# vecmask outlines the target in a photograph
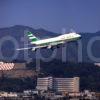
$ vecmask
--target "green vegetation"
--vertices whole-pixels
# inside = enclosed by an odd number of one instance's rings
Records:
[[[11,92],[9,91],[16,92],[14,91],[21,92],[26,89],[34,89],[36,85],[36,79],[34,78],[35,79],[31,78],[28,78],[30,77],[21,79],[15,78],[4,78],[6,77],[0,79],[0,91],[7,91]]]

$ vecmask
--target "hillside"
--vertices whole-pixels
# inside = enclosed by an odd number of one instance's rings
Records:
[[[38,74],[35,72],[36,71],[26,67],[26,63],[14,63],[14,65],[13,69],[9,70],[2,70],[4,71],[0,70],[0,78],[4,77],[9,78],[22,78],[33,77]],[[34,67],[35,67],[35,66],[34,65]]]
[[[45,62],[41,61],[41,73],[43,74],[40,74],[40,77],[48,76],[59,77],[80,77],[80,90],[88,89],[94,91],[100,91],[100,89],[97,87],[100,87],[100,67],[93,65],[95,64],[89,63],[75,63],[69,62],[65,63],[60,61],[61,60],[56,60],[49,62]],[[29,67],[33,69],[34,61]]]
[[[41,60],[41,74],[40,72],[39,77],[45,77],[49,76],[58,77],[76,77],[74,76],[80,77],[80,90],[88,89],[94,91],[99,91],[100,93],[100,88],[97,87],[100,87],[100,67],[93,65],[95,64],[89,63],[75,63],[69,62],[65,63],[60,61],[61,60],[53,60],[55,61],[47,62],[42,62]],[[32,62],[28,64],[27,63],[26,69],[28,70],[24,70],[20,69],[19,70],[15,69],[13,70],[4,72],[4,76],[0,78],[0,90],[11,91],[23,91],[23,89],[34,89],[36,85],[36,82],[37,74],[34,69],[35,69],[35,60],[34,58],[34,62]],[[16,71],[19,72],[16,78]]]

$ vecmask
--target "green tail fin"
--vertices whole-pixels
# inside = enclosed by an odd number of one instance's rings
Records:
[[[39,40],[39,39],[30,32],[27,32],[27,34],[28,36],[31,41],[31,43],[33,43]]]

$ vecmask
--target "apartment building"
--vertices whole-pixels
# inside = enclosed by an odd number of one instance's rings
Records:
[[[38,78],[37,81],[37,85],[36,89],[39,90],[44,90],[42,91],[46,90],[46,91],[50,89],[51,89],[57,92],[79,92],[79,77],[67,78],[57,78],[49,77],[46,77],[42,78]]]

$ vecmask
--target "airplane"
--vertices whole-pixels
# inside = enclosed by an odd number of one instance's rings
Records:
[[[32,51],[36,51],[38,49],[42,48],[46,48],[50,49],[54,46],[59,46],[57,45],[66,44],[64,43],[69,42],[77,40],[81,38],[81,35],[76,33],[77,32],[71,32],[67,34],[63,34],[52,38],[44,39],[40,39],[38,38],[30,32],[26,32],[26,33],[28,37],[31,42],[30,43],[35,46],[27,48],[21,48],[16,50],[22,50],[31,49]]]

